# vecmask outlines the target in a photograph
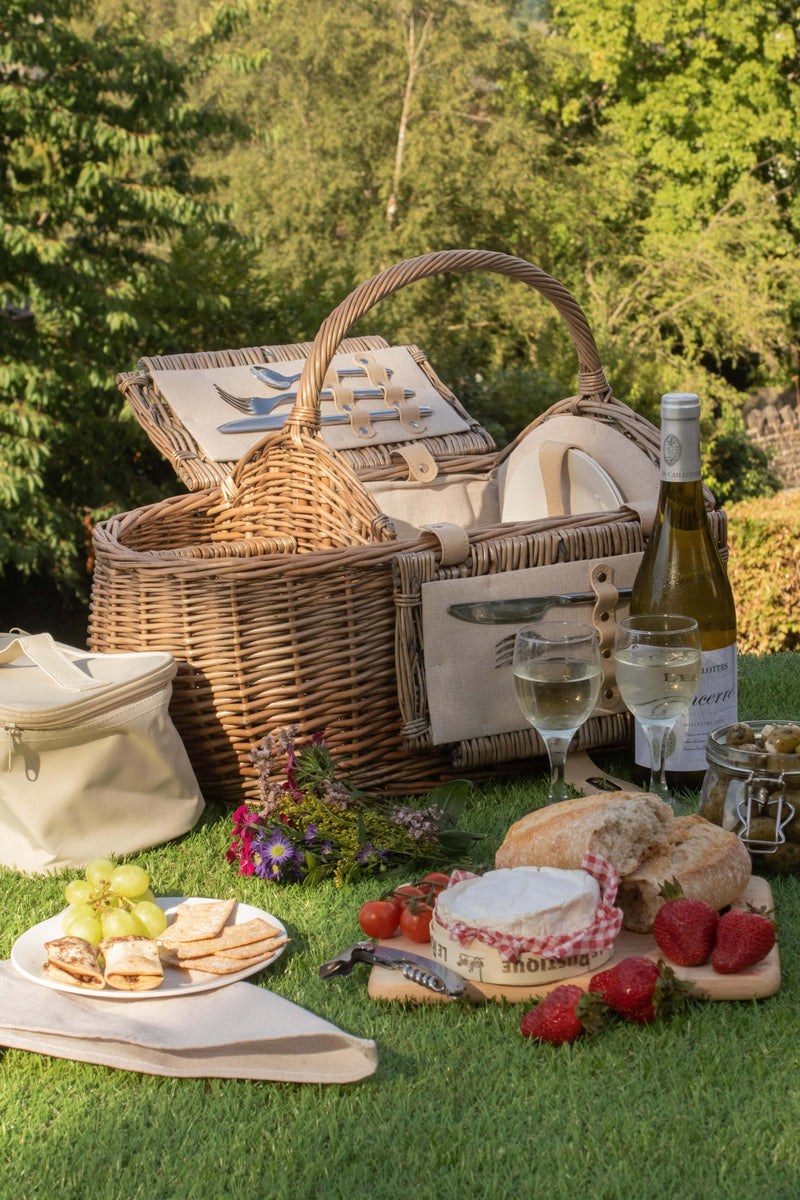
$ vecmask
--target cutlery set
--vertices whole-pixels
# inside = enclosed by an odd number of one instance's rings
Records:
[[[226,434],[275,430],[281,428],[289,414],[273,412],[279,407],[293,405],[297,397],[296,391],[283,391],[280,395],[242,397],[234,396],[216,383],[215,390],[224,401],[244,414],[242,418],[218,425],[218,432]],[[356,405],[342,405],[343,412],[322,416],[322,425],[353,425],[362,434],[369,433],[369,425],[365,423],[360,429],[352,419],[359,416],[358,401],[381,400],[386,394],[380,387],[368,387],[352,391]],[[299,381],[301,373],[283,374],[267,365],[250,366],[251,373],[261,382],[272,389],[290,389]],[[368,422],[376,422],[399,419],[399,413],[394,407],[363,413]],[[363,366],[337,368],[339,378],[365,378],[367,374]],[[321,399],[332,399],[334,395],[332,388],[323,388],[320,393]],[[406,423],[411,429],[423,431],[425,427],[421,423],[411,420]],[[420,418],[432,415],[431,407],[419,407]],[[403,398],[408,401],[414,398],[415,392],[404,388]],[[387,375],[392,375],[391,370],[387,368]]]

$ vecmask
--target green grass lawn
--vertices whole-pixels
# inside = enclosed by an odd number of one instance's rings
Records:
[[[557,1048],[529,1044],[517,1032],[523,1005],[388,1005],[368,999],[364,966],[349,978],[320,982],[316,967],[359,935],[355,912],[376,887],[365,882],[350,890],[283,888],[240,877],[225,862],[229,812],[210,805],[202,821],[188,836],[133,858],[149,868],[158,893],[230,896],[267,908],[287,924],[293,942],[275,966],[256,977],[257,982],[378,1046],[379,1070],[365,1081],[340,1087],[151,1077],[0,1048],[0,1198],[76,1200],[196,1200],[219,1197],[435,1198],[442,1200],[511,1196],[603,1200],[666,1197],[797,1198],[800,1190],[800,877],[772,879],[780,927],[782,985],[778,995],[758,1002],[693,1003],[683,1015],[651,1027],[615,1026],[594,1038]],[[800,711],[800,655],[786,654],[741,660],[741,712],[743,717],[796,717]],[[511,822],[543,801],[547,786],[542,772],[528,783],[492,784],[476,790],[461,824],[486,834],[475,855],[488,860]],[[22,930],[60,910],[65,878],[29,878],[1,872],[0,953],[5,958]]]

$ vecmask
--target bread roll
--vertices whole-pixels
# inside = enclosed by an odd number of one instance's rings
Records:
[[[676,878],[685,896],[704,900],[717,910],[724,908],[740,896],[748,883],[751,872],[751,859],[747,849],[735,833],[721,828],[695,814],[675,818],[665,845],[656,848],[635,870],[621,879],[617,902],[624,914],[623,927],[635,932],[650,932],[656,914],[664,901],[659,894],[662,883]]]
[[[496,856],[495,866],[499,868],[523,865],[558,867],[564,869],[580,869],[586,850],[590,851],[610,862],[621,877],[634,871],[655,846],[664,842],[674,818],[671,808],[655,795],[638,792],[614,792],[581,797],[545,807],[529,814],[511,826]]]
[[[654,917],[664,901],[659,894],[662,882],[676,878],[686,896],[705,900],[718,910],[735,901],[745,889],[752,870],[749,853],[736,834],[695,815],[675,818],[669,806],[652,794],[616,792],[583,797],[549,806],[527,815],[511,827],[495,858],[497,868],[524,865],[579,869],[587,849],[612,863],[621,878],[617,903],[624,913],[623,927],[635,932],[650,932]]]

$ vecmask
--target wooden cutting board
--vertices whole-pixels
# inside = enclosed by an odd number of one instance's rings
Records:
[[[711,1000],[736,1000],[766,997],[775,993],[780,985],[779,951],[777,944],[766,958],[747,971],[730,975],[715,973],[710,964],[695,968],[674,967],[677,977],[694,982],[697,995]],[[371,970],[368,985],[368,993],[374,999],[398,1001],[449,1002],[446,998],[406,979],[399,971],[375,965]],[[584,988],[588,987],[591,972],[540,986],[467,983],[468,993],[477,1003],[489,999],[517,1002],[544,995],[562,982],[574,983]],[[632,956],[647,956],[656,960],[663,956],[651,934],[643,935],[622,931],[616,941],[613,955],[599,970],[608,969],[624,958]],[[772,892],[767,880],[752,876],[741,898],[731,907],[744,907],[749,903],[757,907],[773,908]],[[425,946],[400,936],[382,944],[424,955],[428,952]]]

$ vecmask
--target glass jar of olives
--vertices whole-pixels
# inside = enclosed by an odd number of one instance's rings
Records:
[[[800,870],[800,724],[782,721],[741,722],[718,729],[708,739],[706,750],[708,768],[701,788],[699,811],[709,821],[736,832],[753,856],[754,866],[788,872]]]

